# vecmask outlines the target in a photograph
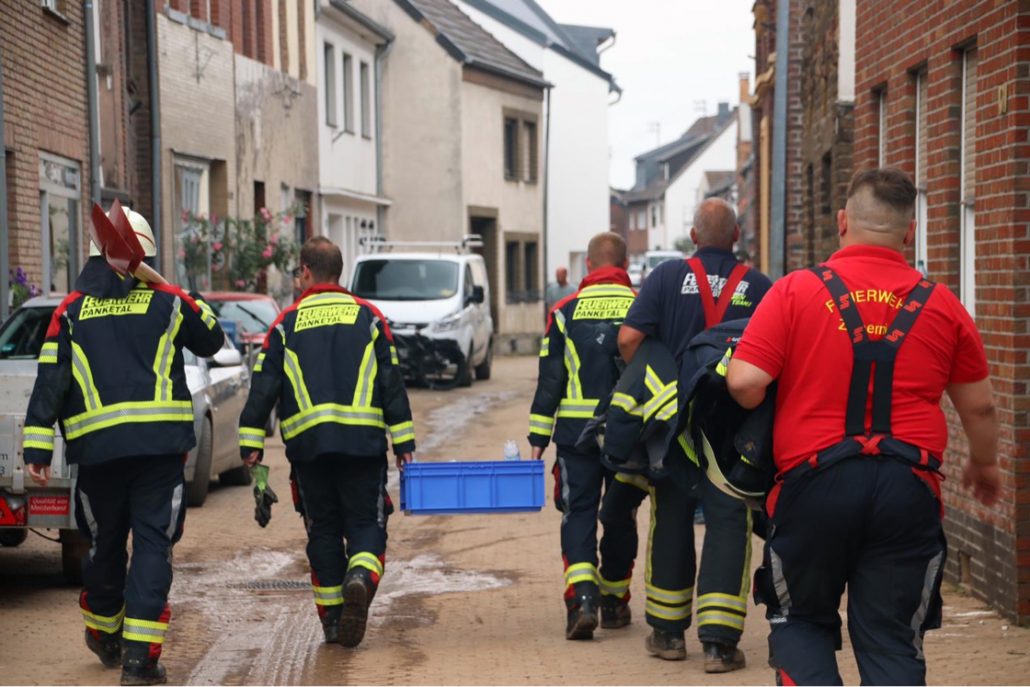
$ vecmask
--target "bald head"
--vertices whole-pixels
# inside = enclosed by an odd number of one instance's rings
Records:
[[[615,266],[625,268],[627,261],[627,249],[625,241],[621,236],[613,232],[603,232],[594,236],[589,242],[587,258],[591,270],[607,266]]]
[[[691,237],[695,244],[700,248],[710,247],[731,250],[734,243],[739,238],[739,229],[735,210],[730,203],[720,198],[710,198],[703,201],[696,211],[694,216]]]
[[[861,243],[899,247],[907,242],[909,233],[913,225],[916,190],[909,177],[899,170],[886,168],[865,171],[855,175],[849,188],[847,204],[838,221],[842,230],[841,235],[843,243]]]

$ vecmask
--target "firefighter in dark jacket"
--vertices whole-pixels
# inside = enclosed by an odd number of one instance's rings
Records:
[[[92,244],[89,258],[72,291],[55,310],[40,353],[37,377],[27,412],[24,431],[24,457],[31,477],[43,486],[49,481],[56,422],[60,422],[68,463],[79,465],[74,507],[79,527],[92,545],[82,564],[84,587],[79,601],[86,628],[86,644],[108,668],[122,665],[122,685],[165,683],[165,671],[158,661],[171,614],[167,599],[172,579],[171,548],[180,537],[185,513],[183,470],[186,454],[196,443],[191,395],[186,383],[182,351],[185,346],[198,356],[212,356],[226,340],[210,308],[197,297],[167,284],[149,284],[115,274]],[[152,230],[141,214],[125,210],[150,263],[156,252]],[[133,534],[132,556],[126,573],[128,532]]]
[[[635,296],[626,270],[626,245],[621,237],[608,231],[593,237],[589,244],[587,262],[589,272],[578,291],[558,302],[550,313],[540,355],[538,385],[531,408],[529,442],[533,447],[533,457],[539,459],[552,438],[557,446],[557,459],[554,468],[556,505],[562,513],[561,541],[565,572],[567,620],[566,639],[591,639],[598,624],[598,609],[602,628],[618,628],[630,623],[629,596],[630,573],[637,546],[635,523],[628,517],[617,527],[606,527],[600,544],[602,564],[598,569],[597,517],[602,490],[610,484],[614,474],[602,467],[598,451],[582,452],[574,448],[587,421],[591,419],[600,400],[609,396],[619,377],[617,337],[619,328]]]
[[[250,394],[240,420],[241,457],[252,467],[262,460],[265,421],[278,402],[281,432],[308,523],[308,553],[315,604],[328,642],[355,648],[364,637],[368,608],[384,571],[388,516],[393,510],[387,491],[387,430],[390,434],[399,469],[413,457],[415,434],[410,409],[389,327],[376,308],[337,285],[343,270],[340,248],[324,237],[314,237],[301,247],[299,280],[304,291],[300,299],[282,312],[270,328],[255,366]],[[258,478],[256,519],[267,525],[270,503],[263,478]]]
[[[737,647],[746,616],[752,522],[748,507],[718,490],[698,467],[690,445],[682,441],[665,457],[666,478],[655,481],[651,490],[652,521],[646,577],[646,620],[653,630],[646,643],[647,651],[666,660],[686,660],[685,631],[692,623],[696,559],[693,537],[693,515],[699,499],[703,506],[706,526],[700,573],[697,577],[697,630],[704,649],[704,671],[712,673],[743,669],[746,658]],[[648,276],[619,333],[619,348],[628,363],[646,336],[657,338],[668,346],[679,364],[681,387],[690,341],[699,333],[724,321],[748,317],[771,286],[767,277],[738,263],[731,249],[740,235],[733,206],[719,198],[703,200],[695,215],[690,237],[699,248],[691,259],[663,262]],[[635,498],[643,499],[643,490]]]

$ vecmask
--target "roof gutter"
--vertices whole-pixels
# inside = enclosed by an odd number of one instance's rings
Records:
[[[383,158],[382,137],[384,120],[383,113],[383,76],[384,62],[386,57],[392,49],[394,40],[392,34],[383,43],[376,46],[374,65],[375,119],[376,124],[375,141],[376,176],[376,195],[383,197]],[[384,224],[386,212],[386,207],[381,203],[376,204],[376,228],[378,235],[386,236]]]
[[[543,284],[546,289],[547,279],[551,269],[549,262],[549,225],[548,221],[549,197],[549,164],[551,107],[550,102],[551,89],[549,85],[545,92],[545,127],[544,150],[543,183],[543,213],[542,236],[542,248],[544,264],[543,277]],[[548,315],[546,297],[542,300],[543,308],[543,316],[546,320]]]
[[[6,147],[4,143],[4,120],[2,46],[0,46],[0,150],[3,154],[0,158],[0,221],[5,229],[0,232],[0,322],[5,321],[9,313],[9,276],[10,272],[9,255],[9,238],[10,228],[8,220],[7,203],[6,156]]]
[[[85,30],[86,73],[88,120],[88,143],[90,163],[90,198],[95,203],[99,203],[101,199],[101,194],[99,138],[98,95],[96,67],[96,29],[94,13],[96,6],[94,0],[84,0]]]
[[[157,49],[156,10],[154,2],[146,2],[146,29],[147,51],[148,90],[150,120],[151,150],[151,212],[150,223],[154,235],[158,259],[160,261],[162,238],[162,214],[163,210],[162,195],[163,191],[162,178],[162,162],[161,157],[162,149],[160,115],[160,87],[158,81],[158,62]]]
[[[771,181],[770,189],[771,199],[768,275],[774,279],[784,274],[785,217],[786,207],[786,143],[788,68],[789,14],[790,2],[779,2],[777,6],[775,80],[774,91],[772,156],[770,173]]]

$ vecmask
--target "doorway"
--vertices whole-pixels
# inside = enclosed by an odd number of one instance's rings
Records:
[[[474,248],[474,252],[483,256],[487,268],[490,294],[490,306],[494,332],[498,332],[500,325],[499,298],[500,291],[498,277],[499,272],[498,257],[498,238],[496,210],[492,216],[470,215],[469,220],[469,233],[480,237],[482,241],[482,247]]]

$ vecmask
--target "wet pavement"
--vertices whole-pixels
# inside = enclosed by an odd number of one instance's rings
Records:
[[[742,644],[750,663],[746,671],[711,677],[701,671],[700,649],[693,631],[688,632],[688,662],[669,663],[648,656],[644,650],[642,573],[633,581],[633,625],[617,631],[598,631],[593,642],[567,642],[563,637],[562,575],[558,538],[559,515],[548,502],[541,513],[453,516],[392,516],[385,577],[372,607],[366,639],[356,650],[324,645],[310,594],[303,525],[288,502],[288,467],[277,439],[270,441],[267,462],[272,468],[270,482],[282,497],[266,530],[254,524],[250,488],[214,486],[205,507],[188,511],[185,537],[175,551],[171,627],[165,646],[165,663],[173,684],[771,684],[772,672],[765,666],[767,626],[759,610],[751,608]],[[59,548],[32,535],[19,549],[0,549],[0,684],[116,684],[119,672],[103,669],[83,645],[76,589],[61,583]],[[498,358],[492,380],[449,392],[411,391],[421,460],[500,459],[504,440],[517,439],[526,456],[525,427],[535,376],[535,358]],[[1030,672],[1030,630],[1016,628],[956,589],[947,589],[944,628],[926,638],[931,683],[1002,684],[1025,682]],[[845,682],[858,682],[848,650],[839,655]],[[647,513],[640,513],[641,548],[646,547]],[[391,491],[397,504],[396,471],[391,469]]]

